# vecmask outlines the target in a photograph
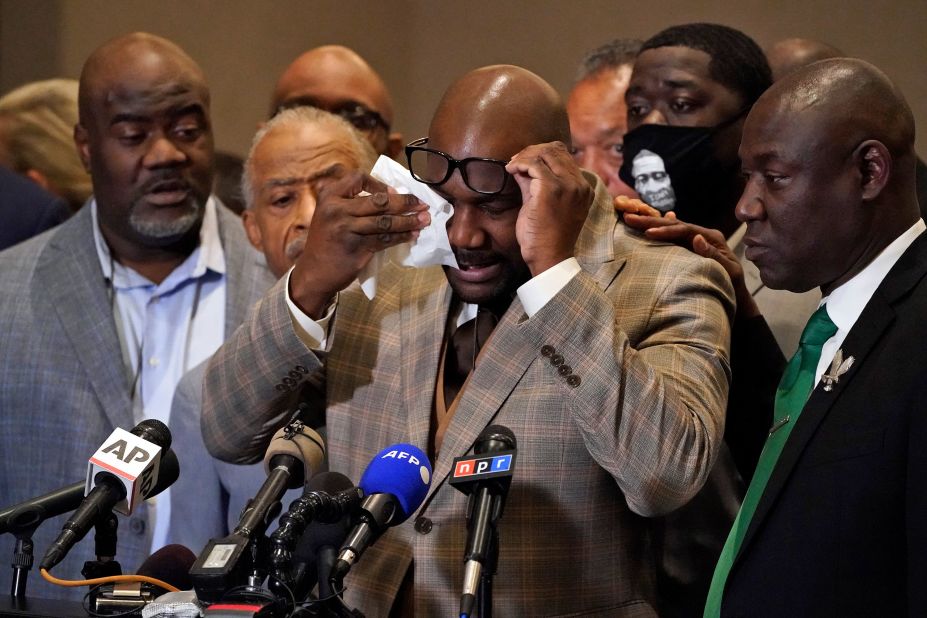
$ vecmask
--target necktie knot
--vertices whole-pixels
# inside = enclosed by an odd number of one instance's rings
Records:
[[[498,321],[497,316],[491,311],[483,307],[479,307],[476,317],[460,325],[451,337],[446,355],[445,370],[445,400],[448,405],[453,401],[467,377],[473,369],[480,350],[491,334]]]
[[[838,329],[827,313],[826,304],[818,308],[810,318],[802,333],[800,340],[801,347],[810,346],[821,346],[836,333]]]

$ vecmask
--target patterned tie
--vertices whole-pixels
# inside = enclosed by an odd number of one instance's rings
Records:
[[[445,359],[444,386],[445,405],[449,407],[461,389],[467,377],[474,367],[476,359],[482,346],[488,339],[498,321],[497,317],[488,309],[479,306],[476,317],[459,326],[449,341]]]
[[[769,436],[759,459],[756,470],[715,569],[704,613],[705,618],[719,618],[724,587],[733,562],[739,550],[756,508],[788,437],[814,386],[814,379],[823,344],[837,332],[837,327],[827,315],[826,305],[822,305],[811,317],[801,336],[799,348],[788,364],[778,387],[775,400],[774,421]]]

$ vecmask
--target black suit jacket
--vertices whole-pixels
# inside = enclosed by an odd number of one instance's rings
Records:
[[[881,284],[841,346],[844,357],[854,356],[855,362],[828,393],[819,383],[801,413],[759,504],[729,576],[722,606],[722,616],[778,617],[927,616],[927,365],[923,360],[927,342],[927,234],[923,234],[911,245]]]

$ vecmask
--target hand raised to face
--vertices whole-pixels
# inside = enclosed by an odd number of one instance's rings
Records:
[[[311,317],[318,319],[335,294],[348,286],[378,251],[412,240],[431,220],[426,206],[411,194],[402,195],[390,193],[386,185],[362,172],[353,172],[320,190],[316,210],[309,227],[305,250],[297,261],[290,279],[290,293],[295,303]]]
[[[761,314],[745,284],[743,268],[738,258],[728,245],[725,237],[719,230],[707,228],[678,220],[672,211],[663,216],[657,210],[638,200],[619,196],[614,199],[614,206],[622,215],[623,221],[628,227],[641,231],[649,238],[673,243],[689,249],[700,256],[715,260],[725,269],[735,289],[738,315],[742,317],[751,317]]]
[[[528,146],[513,157],[505,168],[515,179],[522,193],[523,202],[516,224],[516,236],[525,262],[534,277],[574,254],[574,246],[585,221],[594,195],[593,190],[582,174],[565,145],[561,141]]]

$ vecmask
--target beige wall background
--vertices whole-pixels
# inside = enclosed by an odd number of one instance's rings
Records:
[[[170,38],[186,49],[204,68],[211,85],[217,147],[244,154],[258,122],[266,116],[271,88],[284,67],[302,51],[321,44],[340,43],[354,48],[379,70],[393,92],[397,111],[396,127],[409,139],[426,134],[430,115],[444,89],[456,77],[474,67],[492,63],[520,64],[542,75],[564,94],[568,91],[580,56],[587,50],[617,36],[646,38],[671,24],[706,20],[730,25],[748,33],[763,47],[781,38],[800,36],[822,39],[883,69],[900,85],[913,109],[920,129],[917,143],[920,154],[927,154],[927,7],[925,0],[872,1],[860,0],[651,0],[644,2],[593,0],[460,0],[456,2],[433,0],[0,0],[0,93],[24,82],[56,76],[78,77],[84,58],[103,41],[128,31],[145,30]]]

